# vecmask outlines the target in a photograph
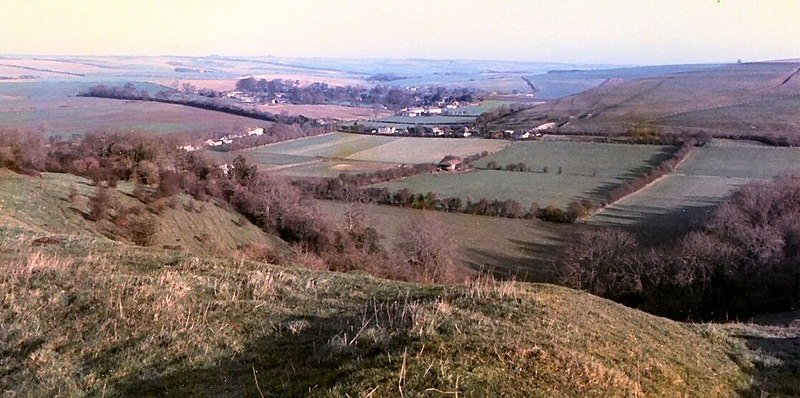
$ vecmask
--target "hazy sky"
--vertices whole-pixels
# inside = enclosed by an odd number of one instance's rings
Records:
[[[646,64],[743,60],[748,61],[800,57],[800,0],[518,0],[449,0],[361,1],[295,0],[269,1],[163,0],[0,0],[0,53],[103,55],[264,55],[310,57],[361,57],[522,60],[568,62]]]

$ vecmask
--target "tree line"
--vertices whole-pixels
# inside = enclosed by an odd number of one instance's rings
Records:
[[[276,114],[255,109],[246,109],[213,97],[199,96],[201,97],[186,96],[176,90],[163,90],[152,96],[147,90],[139,90],[130,82],[121,87],[102,84],[91,87],[79,93],[78,96],[129,100],[150,101],[188,106],[203,109],[228,113],[260,120],[285,124],[295,124],[303,126],[318,127],[320,123],[316,120],[301,115],[295,116]]]

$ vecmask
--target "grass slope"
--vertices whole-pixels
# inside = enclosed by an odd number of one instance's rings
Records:
[[[730,339],[709,327],[683,324],[652,316],[587,294],[548,285],[484,281],[457,287],[424,286],[380,280],[360,274],[335,274],[137,248],[107,241],[79,238],[44,247],[31,247],[34,235],[2,228],[0,232],[0,377],[0,389],[15,396],[76,395],[139,396],[442,396],[655,396],[730,396],[750,386],[745,371],[753,366]]]
[[[678,130],[682,127],[704,129],[715,133],[749,135],[763,133],[794,135],[800,133],[800,126],[795,115],[800,77],[794,74],[800,65],[796,63],[754,63],[718,67],[602,85],[598,87],[509,116],[493,124],[494,128],[530,128],[542,123],[542,118],[569,121],[564,130],[570,132],[619,132],[625,130],[625,123],[652,120],[657,124]]]
[[[24,176],[0,170],[0,225],[25,229],[40,234],[61,234],[91,237],[104,237],[103,232],[96,223],[87,219],[89,197],[94,195],[96,188],[83,178],[65,174],[46,173],[40,178]],[[280,250],[286,250],[286,244],[278,238],[265,233],[234,213],[208,202],[200,202],[182,195],[175,202],[175,207],[165,206],[158,216],[158,226],[152,245],[159,247],[166,245],[177,246],[189,251],[214,254],[229,252],[249,243],[258,243]],[[112,198],[121,205],[130,207],[141,203],[130,195],[132,185],[122,183],[117,190],[112,190]],[[74,201],[69,201],[69,193],[74,189],[77,194]]]

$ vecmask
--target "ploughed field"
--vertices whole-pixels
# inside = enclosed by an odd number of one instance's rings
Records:
[[[268,145],[226,155],[229,157],[241,153],[261,168],[284,175],[296,177],[334,177],[342,173],[362,173],[419,163],[435,163],[447,155],[467,156],[484,151],[495,152],[508,145],[507,141],[472,139],[423,138],[365,135],[343,133],[333,133],[324,135],[305,138]]]
[[[678,232],[686,227],[698,224],[723,200],[748,183],[769,180],[784,173],[800,173],[800,148],[771,147],[755,143],[740,141],[716,140],[704,147],[695,149],[673,172],[649,186],[617,202],[587,219],[588,223],[599,225],[638,225],[650,230],[654,226],[659,226],[662,234],[674,229]]]
[[[670,148],[662,146],[613,144],[574,142],[515,142],[506,148],[476,162],[476,170],[464,172],[424,174],[377,185],[395,191],[407,188],[416,193],[434,192],[440,197],[458,197],[475,201],[484,198],[488,200],[515,200],[525,207],[534,203],[541,207],[550,206],[565,208],[570,201],[585,199],[603,200],[604,192],[640,174],[653,165],[670,156]],[[521,172],[505,170],[506,165],[522,163],[532,171]],[[504,170],[485,169],[493,162]]]

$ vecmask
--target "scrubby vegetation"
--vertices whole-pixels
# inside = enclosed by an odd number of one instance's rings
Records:
[[[741,190],[718,208],[702,229],[690,233],[675,243],[665,247],[643,248],[634,235],[621,230],[603,229],[578,234],[567,251],[562,281],[567,284],[654,313],[681,319],[728,319],[793,309],[800,303],[800,269],[798,265],[800,249],[800,201],[800,182],[794,177],[782,177],[769,184],[752,184]]]
[[[87,217],[97,223],[110,235],[146,246],[158,221],[150,213],[158,214],[164,206],[173,207],[177,205],[176,195],[186,193],[198,200],[209,200],[231,208],[265,231],[276,235],[294,246],[296,256],[312,267],[343,271],[362,269],[377,275],[404,280],[423,280],[429,282],[443,282],[457,279],[452,271],[452,260],[443,255],[451,253],[443,248],[440,255],[422,258],[434,262],[419,264],[415,259],[410,267],[406,259],[414,257],[414,253],[401,254],[414,249],[410,246],[382,248],[376,230],[351,223],[345,228],[330,221],[315,209],[312,197],[285,179],[263,173],[240,156],[235,159],[226,172],[209,159],[200,154],[178,150],[176,144],[169,138],[132,134],[89,134],[73,142],[53,142],[48,145],[24,135],[7,133],[2,136],[9,156],[5,164],[30,173],[45,171],[74,174],[88,178],[97,186],[90,198]],[[133,194],[140,201],[139,205],[128,207],[116,203],[109,193],[120,181],[135,183]],[[436,241],[431,229],[431,240]]]

